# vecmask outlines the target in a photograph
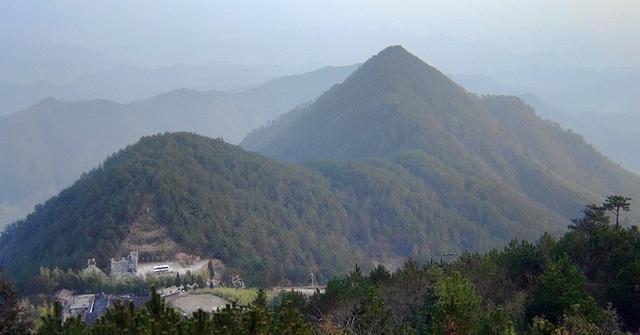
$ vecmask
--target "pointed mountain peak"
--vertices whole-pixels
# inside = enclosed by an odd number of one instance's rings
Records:
[[[370,58],[365,64],[378,64],[386,66],[390,64],[401,65],[415,64],[428,65],[417,57],[399,45],[394,45],[386,48],[381,51],[376,55]]]
[[[394,45],[386,48],[382,50],[376,55],[370,58],[369,61],[374,61],[379,62],[384,60],[386,62],[391,62],[399,64],[413,64],[428,67],[435,70],[435,68],[425,62],[417,56],[410,52],[401,45]]]
[[[443,89],[456,90],[460,94],[466,94],[457,84],[452,81],[445,75],[434,67],[426,63],[416,56],[399,45],[394,45],[384,49],[377,54],[366,61],[353,75],[351,79],[360,82],[372,82],[376,85],[394,89],[402,89],[410,91],[423,90],[434,90]]]
[[[335,86],[297,114],[293,112],[277,124],[249,135],[242,144],[247,148],[281,159],[300,162],[312,159],[349,159],[367,157],[383,157],[399,150],[429,147],[441,137],[450,135],[444,130],[458,123],[478,124],[478,119],[486,118],[481,105],[462,88],[436,69],[430,66],[400,46],[390,46],[369,59],[341,84]],[[442,148],[443,153],[449,148]]]
[[[384,49],[378,53],[378,56],[391,56],[389,57],[398,56],[404,56],[408,55],[409,56],[413,56],[413,55],[400,45],[393,45]]]
[[[423,66],[435,70],[435,68],[426,63],[415,55],[408,51],[403,47],[399,45],[394,45],[386,48],[381,51],[376,55],[370,58],[366,63],[371,63],[394,64],[399,65],[401,64],[408,65],[412,64],[418,66]]]

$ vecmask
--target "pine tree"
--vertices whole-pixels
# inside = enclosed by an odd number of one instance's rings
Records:
[[[617,195],[609,195],[603,204],[602,208],[608,211],[614,215],[615,221],[616,226],[619,226],[620,211],[630,211],[630,202],[631,198]]]
[[[176,272],[176,275],[174,283],[175,286],[180,287],[182,284],[182,282],[179,272]]]
[[[313,330],[308,323],[305,322],[303,316],[289,303],[286,300],[282,309],[278,312],[273,330],[273,334],[292,335],[309,335],[314,334]]]
[[[257,293],[257,295],[253,301],[253,305],[257,307],[264,308],[262,309],[266,308],[267,304],[267,295],[265,290],[263,289],[259,289]]]
[[[204,279],[202,275],[198,275],[196,279],[196,283],[198,286],[198,288],[202,288],[206,287],[206,285]]]
[[[439,278],[432,289],[428,292],[421,314],[421,318],[419,327],[428,334],[475,334],[479,327],[480,315],[481,315],[480,304],[480,299],[476,294],[474,286],[467,280],[462,277],[460,273],[456,272],[451,275]]]
[[[5,334],[9,335],[18,334],[29,334],[29,331],[31,324],[26,313],[22,307],[20,307],[15,289],[13,287],[4,276],[4,275],[0,270],[0,334]]]
[[[38,330],[37,334],[50,335],[63,334],[63,324],[62,309],[59,303],[55,302],[51,310],[46,314],[41,317],[41,322],[42,324]]]
[[[526,307],[526,314],[531,319],[538,317],[543,316],[552,322],[560,322],[565,313],[571,313],[583,316],[590,321],[599,321],[602,314],[594,299],[586,290],[586,286],[587,282],[585,276],[570,262],[569,258],[565,256],[552,263],[547,270],[539,277],[531,295],[530,301]]]
[[[213,280],[215,277],[215,272],[212,260],[209,260],[207,266],[209,276],[209,280]]]

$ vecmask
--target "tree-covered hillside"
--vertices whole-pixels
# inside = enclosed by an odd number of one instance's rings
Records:
[[[401,268],[393,273],[380,266],[367,274],[358,268],[348,276],[329,281],[325,293],[316,295],[300,306],[309,319],[323,334],[330,330],[358,334],[444,334],[511,335],[520,334],[543,335],[569,334],[582,335],[616,335],[637,333],[640,328],[640,292],[639,288],[640,233],[635,225],[629,228],[617,227],[602,206],[586,206],[581,217],[574,220],[567,233],[556,239],[545,233],[534,242],[513,240],[506,246],[484,254],[466,253],[451,263],[432,262],[422,265],[410,260]]]
[[[0,271],[0,332],[11,334],[99,334],[130,333],[132,328],[138,333],[151,333],[159,329],[172,334],[416,334],[437,335],[448,334],[483,335],[636,335],[640,329],[640,289],[640,232],[635,225],[629,228],[618,226],[609,211],[616,204],[628,209],[625,197],[611,196],[601,205],[587,205],[581,217],[574,219],[567,233],[557,239],[545,233],[534,241],[513,240],[505,246],[486,253],[465,253],[452,262],[430,262],[423,264],[408,259],[397,271],[390,271],[380,264],[368,273],[358,266],[348,275],[331,278],[324,292],[317,291],[311,297],[292,290],[269,296],[266,290],[259,290],[252,301],[227,306],[210,314],[208,310],[199,310],[183,318],[153,291],[144,306],[115,304],[91,326],[84,325],[82,317],[63,319],[59,304],[49,309],[42,308],[39,322],[34,321],[37,315],[20,303],[15,291]]]
[[[424,154],[412,152],[398,154],[396,161],[372,160],[363,162],[316,161],[302,167],[280,163],[221,141],[186,133],[176,133],[148,137],[111,157],[100,167],[81,177],[75,184],[36,208],[35,212],[8,228],[0,240],[0,262],[14,278],[26,278],[38,272],[39,267],[82,268],[89,257],[97,257],[100,266],[105,266],[110,258],[122,255],[121,244],[132,231],[132,226],[144,213],[151,213],[152,221],[166,230],[179,251],[220,259],[234,271],[239,271],[252,284],[267,285],[306,281],[311,271],[321,280],[346,271],[356,261],[366,268],[374,261],[393,264],[407,257],[423,260],[468,250],[485,250],[503,243],[514,236],[533,237],[542,231],[555,229],[562,217],[541,207],[532,206],[517,195],[496,188],[491,184],[450,171]]]
[[[240,272],[254,284],[280,284],[287,280],[303,282],[312,271],[324,278],[340,272],[359,259],[365,267],[375,261],[395,265],[400,258],[413,257],[422,261],[463,252],[487,250],[515,238],[534,238],[542,232],[559,233],[583,206],[608,194],[625,194],[637,199],[640,180],[596,152],[579,137],[536,117],[532,110],[517,99],[506,97],[480,97],[470,94],[436,70],[399,47],[390,47],[365,63],[342,84],[335,86],[311,104],[297,109],[272,124],[248,136],[243,145],[275,158],[304,163],[303,167],[280,163],[217,140],[184,133],[160,135],[146,138],[107,160],[102,167],[81,178],[76,184],[37,208],[28,218],[11,227],[0,241],[0,263],[17,275],[35,274],[39,266],[79,268],[89,256],[97,256],[102,265],[118,251],[140,214],[149,209],[156,223],[165,228],[172,240],[185,252],[222,259],[229,267]],[[152,199],[150,206],[144,205],[144,199]],[[165,108],[178,108],[166,102]]]
[[[356,223],[352,232],[356,243],[378,259],[393,257],[410,257],[424,261],[450,253],[459,253],[465,250],[487,250],[493,246],[500,245],[514,236],[533,238],[541,231],[558,231],[557,224],[563,221],[562,217],[541,207],[536,207],[516,193],[496,188],[489,183],[448,170],[423,154],[415,152],[399,153],[396,161],[376,159],[361,162],[353,161],[312,161],[306,165],[317,171],[329,180],[332,188]]]
[[[640,179],[604,157],[578,135],[562,130],[558,125],[539,119],[531,109],[517,98],[497,96],[480,97],[469,93],[440,72],[398,46],[387,48],[366,62],[341,84],[334,86],[313,103],[282,116],[279,120],[249,134],[241,145],[246,148],[282,160],[297,162],[312,160],[365,160],[374,157],[396,162],[398,153],[411,151],[425,157],[449,174],[463,176],[458,182],[465,182],[464,178],[482,180],[491,193],[509,196],[476,196],[477,191],[465,185],[462,191],[491,204],[495,208],[512,208],[497,198],[507,199],[514,205],[539,212],[543,218],[550,212],[568,219],[576,215],[582,204],[610,193],[625,193],[636,199],[640,191]],[[425,170],[425,162],[413,163],[410,157],[404,164],[412,174],[428,183],[445,184],[452,180]],[[436,190],[442,199],[450,198],[445,187]],[[482,225],[492,220],[475,221]],[[453,205],[448,199],[444,204]]]
[[[10,226],[0,240],[0,263],[16,276],[34,274],[40,266],[68,268],[81,268],[89,257],[96,256],[102,266],[115,256],[120,242],[126,237],[132,223],[143,210],[141,206],[143,197],[149,193],[155,199],[152,208],[159,224],[168,227],[171,237],[188,253],[218,257],[233,268],[241,269],[248,278],[260,283],[278,283],[287,279],[302,281],[312,269],[324,276],[343,271],[364,254],[349,245],[348,216],[323,178],[302,168],[284,165],[217,140],[184,133],[148,137],[108,159],[101,167],[85,175],[71,187],[41,205],[24,220]]]
[[[145,100],[128,104],[121,104],[105,100],[95,100],[66,102],[55,99],[47,99],[27,109],[0,120],[0,231],[4,225],[23,217],[32,210],[34,205],[44,201],[72,183],[78,176],[101,163],[107,156],[147,135],[171,131],[188,131],[215,138],[220,137],[231,143],[237,143],[250,131],[303,103],[312,100],[334,84],[344,80],[357,66],[329,67],[306,73],[279,78],[240,92],[232,93],[217,91],[176,90]]]

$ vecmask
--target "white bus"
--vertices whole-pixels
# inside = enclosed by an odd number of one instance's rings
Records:
[[[169,265],[158,265],[153,267],[153,272],[156,273],[160,273],[171,272]]]

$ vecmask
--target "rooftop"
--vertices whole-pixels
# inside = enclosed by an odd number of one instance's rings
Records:
[[[74,309],[87,309],[91,308],[93,304],[95,299],[95,295],[93,294],[85,294],[83,295],[78,295],[73,297],[73,300],[69,308],[73,310]]]

